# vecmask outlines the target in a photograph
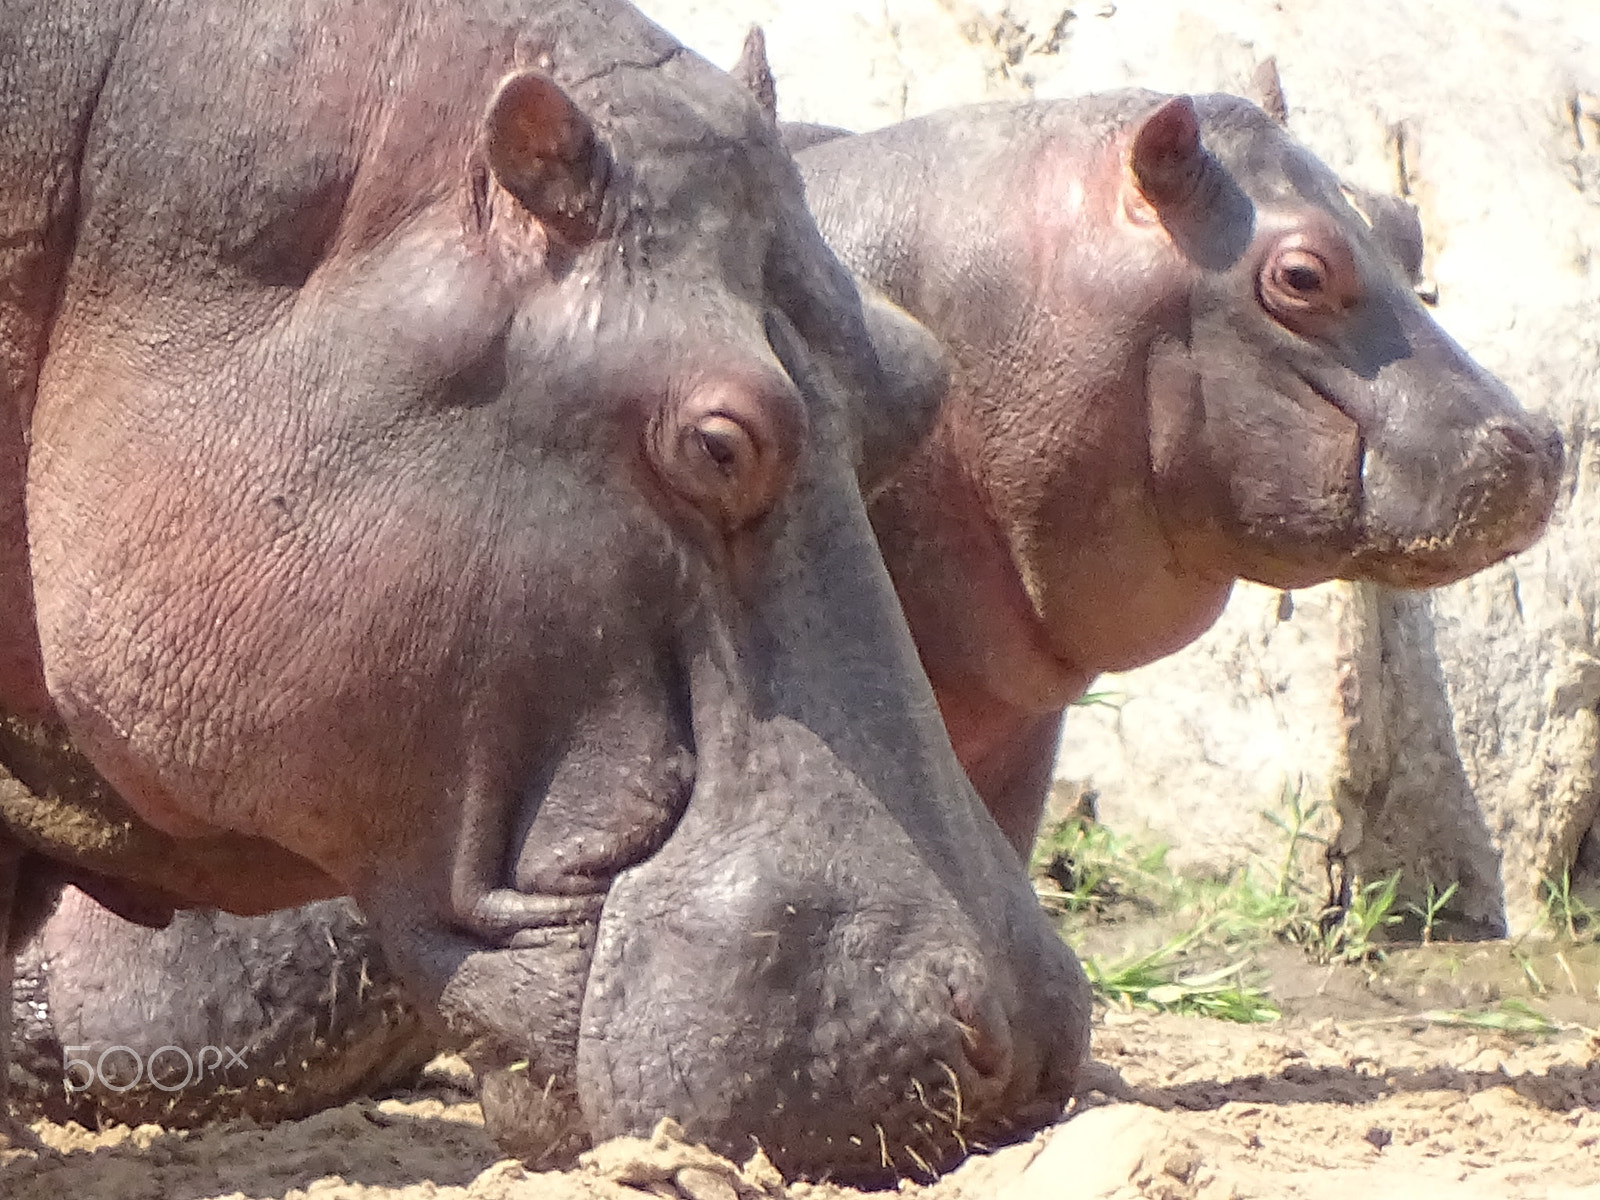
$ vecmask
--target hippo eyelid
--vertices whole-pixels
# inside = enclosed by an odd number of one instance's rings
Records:
[[[1326,285],[1326,273],[1320,261],[1309,255],[1305,255],[1291,262],[1279,264],[1279,274],[1282,281],[1291,289],[1300,293],[1309,293],[1318,291]]]
[[[1347,244],[1301,231],[1284,236],[1266,253],[1257,277],[1257,299],[1273,319],[1301,336],[1313,336],[1327,331],[1323,323],[1343,315],[1360,303],[1361,287]]]

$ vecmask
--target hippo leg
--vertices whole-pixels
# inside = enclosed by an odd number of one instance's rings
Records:
[[[1003,742],[983,758],[972,761],[968,767],[970,777],[994,819],[1025,863],[1030,855],[1049,794],[1064,715],[1061,710],[1032,715],[1015,735]]]
[[[19,958],[15,1100],[21,1113],[93,1125],[106,1120],[183,1126],[244,1115],[260,1120],[292,1119],[403,1082],[440,1049],[440,1041],[409,1002],[361,916],[348,900],[325,901],[254,918],[209,911],[179,911],[163,929],[142,928],[123,919],[71,888]]]

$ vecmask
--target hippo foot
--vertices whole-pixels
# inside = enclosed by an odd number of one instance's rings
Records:
[[[0,1157],[19,1152],[30,1152],[36,1154],[47,1154],[51,1150],[30,1127],[8,1113],[0,1113]]]
[[[290,1119],[404,1081],[438,1051],[439,1039],[410,1004],[356,910],[348,901],[331,901],[253,919],[210,913],[182,913],[163,931],[130,926],[78,893],[69,891],[55,916],[19,959],[13,1011],[12,1095],[20,1115],[93,1125],[109,1121],[184,1126],[245,1115],[260,1121]]]

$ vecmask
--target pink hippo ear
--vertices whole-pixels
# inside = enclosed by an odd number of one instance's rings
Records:
[[[1182,202],[1188,198],[1201,177],[1204,161],[1199,122],[1192,100],[1185,95],[1167,100],[1144,120],[1133,140],[1129,161],[1139,191],[1146,201],[1158,210]]]
[[[489,165],[497,181],[533,216],[565,242],[576,245],[590,241],[598,231],[610,165],[608,156],[589,119],[550,78],[533,70],[510,75],[500,86],[484,115],[483,141]]]
[[[1259,106],[1278,126],[1287,126],[1288,109],[1274,55],[1270,56],[1256,65],[1243,96]]]

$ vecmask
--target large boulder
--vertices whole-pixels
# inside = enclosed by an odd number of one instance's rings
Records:
[[[1600,513],[1593,452],[1587,445],[1600,353],[1600,10],[1559,0],[1398,0],[1378,8],[1315,0],[1285,6],[1269,0],[1152,0],[1067,7],[1058,0],[902,0],[872,8],[841,0],[786,7],[775,0],[646,0],[645,9],[715,61],[734,62],[747,22],[763,22],[785,117],[865,129],[955,103],[1143,85],[1167,91],[1249,91],[1263,60],[1276,58],[1292,131],[1353,184],[1406,194],[1421,211],[1441,324],[1529,405],[1554,417],[1569,443],[1568,492],[1551,533],[1533,550],[1462,584],[1427,595],[1335,584],[1290,597],[1243,585],[1220,623],[1193,647],[1159,664],[1100,683],[1116,705],[1086,707],[1068,720],[1057,774],[1095,790],[1104,820],[1148,826],[1175,845],[1176,860],[1221,870],[1281,847],[1282,834],[1261,815],[1282,810],[1286,790],[1339,815],[1333,849],[1351,874],[1371,878],[1401,869],[1405,895],[1460,884],[1452,906],[1472,927],[1487,932],[1536,924],[1542,883],[1572,868],[1581,884],[1600,851],[1580,852],[1600,804],[1600,666],[1595,631],[1597,590],[1582,550]]]

